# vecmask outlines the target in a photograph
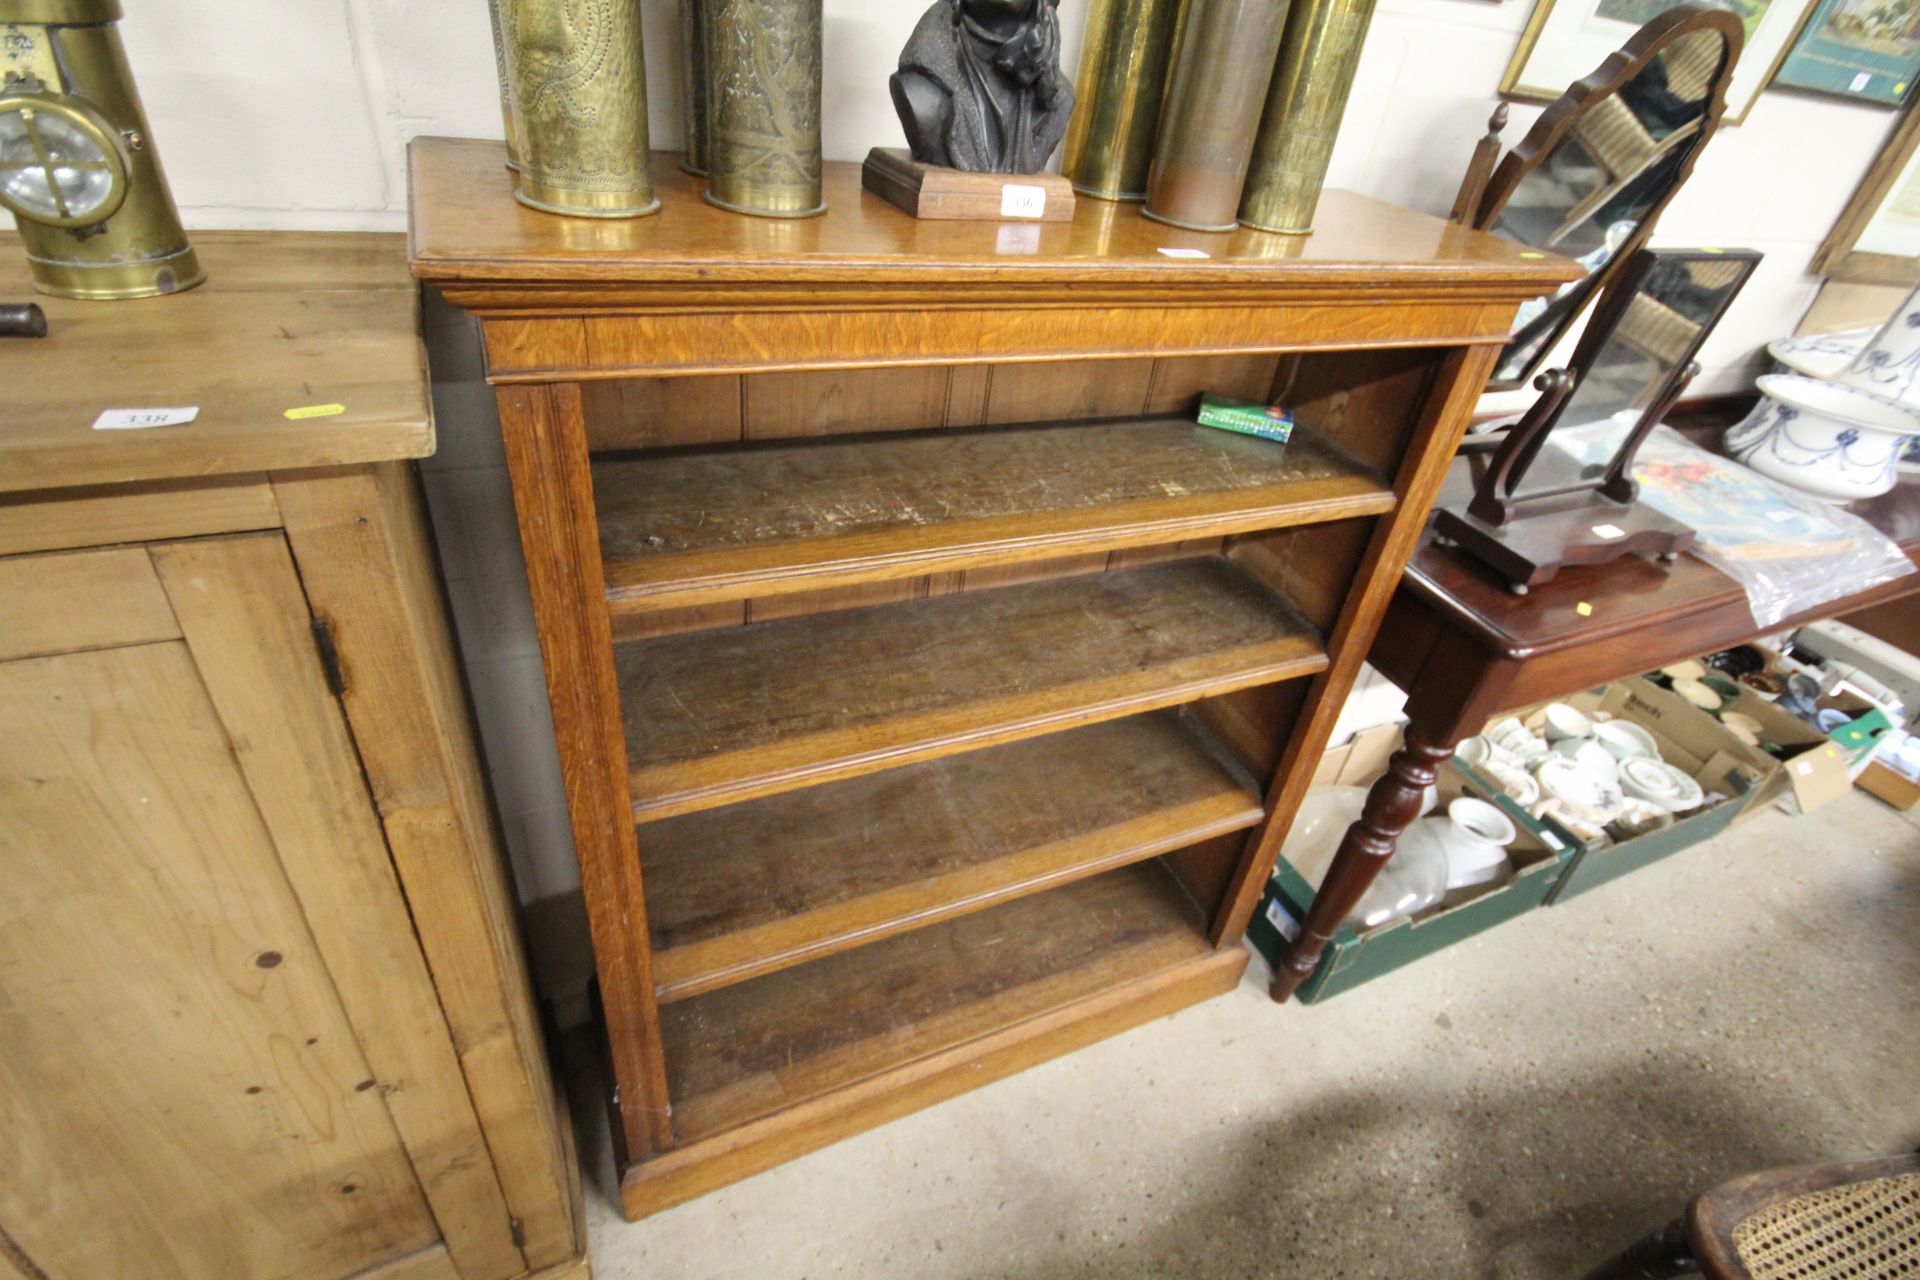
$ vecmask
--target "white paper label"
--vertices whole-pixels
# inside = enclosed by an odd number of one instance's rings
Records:
[[[1039,218],[1044,215],[1046,200],[1046,189],[1040,186],[1017,184],[1005,184],[1002,188],[1001,217]]]
[[[1871,84],[1872,76],[1870,72],[1859,72],[1850,83],[1850,90],[1857,93],[1865,90]]]
[[[1011,225],[1000,227],[997,232],[996,251],[1001,254],[1037,254],[1040,243],[1040,227],[1033,225]]]
[[[1613,540],[1625,536],[1625,530],[1611,524],[1601,524],[1591,527],[1591,531],[1595,536],[1604,540]]]
[[[105,430],[136,429],[177,425],[192,422],[197,416],[198,406],[176,408],[116,409],[104,411],[93,422],[93,430]]]
[[[1539,840],[1551,849],[1557,852],[1565,849],[1562,841],[1550,831],[1544,829],[1539,832]]]
[[[1157,251],[1162,255],[1172,258],[1189,259],[1205,259],[1210,257],[1209,253],[1203,250],[1192,248],[1182,248],[1160,247]]]
[[[1284,909],[1278,899],[1269,902],[1266,914],[1269,923],[1289,942],[1297,940],[1299,933],[1299,926],[1292,916]]]

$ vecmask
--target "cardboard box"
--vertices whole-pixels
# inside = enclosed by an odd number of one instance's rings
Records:
[[[1742,688],[1736,699],[1721,710],[1745,714],[1761,724],[1761,739],[1787,749],[1784,758],[1777,758],[1738,743],[1746,757],[1759,757],[1763,774],[1762,785],[1748,814],[1756,813],[1771,803],[1790,813],[1808,813],[1838,799],[1852,787],[1848,761],[1844,752],[1825,734],[1788,713],[1750,689]],[[1694,716],[1724,730],[1713,717],[1687,704]]]
[[[1920,803],[1920,783],[1877,761],[1872,761],[1856,781],[1859,787],[1898,810],[1910,810]]]
[[[1515,821],[1520,837],[1508,851],[1517,868],[1513,877],[1489,889],[1483,885],[1456,891],[1430,911],[1363,932],[1342,925],[1328,946],[1316,970],[1297,991],[1306,1004],[1324,1000],[1539,907],[1558,882],[1575,849],[1557,837],[1543,838],[1541,825],[1522,813]],[[1314,896],[1314,889],[1281,857],[1247,937],[1271,965],[1276,965],[1294,937]],[[1399,744],[1400,729],[1389,725],[1384,737],[1379,729],[1357,736],[1340,763],[1349,766],[1360,749],[1380,762],[1370,775],[1356,769],[1349,783],[1369,782],[1384,769],[1386,759]],[[1469,781],[1466,770],[1450,763],[1442,766],[1437,782],[1441,806],[1464,794],[1495,798]]]
[[[1554,906],[1718,835],[1757,802],[1779,770],[1779,762],[1761,750],[1746,745],[1715,719],[1679,696],[1641,679],[1612,684],[1601,695],[1585,694],[1572,701],[1584,711],[1598,711],[1639,724],[1655,738],[1663,759],[1688,773],[1711,796],[1717,792],[1723,799],[1655,831],[1627,840],[1579,849],[1546,901]]]
[[[1311,786],[1352,785],[1367,786],[1385,773],[1392,754],[1399,749],[1403,739],[1404,724],[1389,724],[1371,727],[1354,734],[1347,742],[1324,753],[1311,778]]]

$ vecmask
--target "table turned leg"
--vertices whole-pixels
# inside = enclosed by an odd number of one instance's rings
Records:
[[[1274,1001],[1285,1002],[1317,966],[1327,943],[1393,854],[1398,837],[1420,813],[1423,791],[1434,782],[1439,765],[1453,754],[1450,746],[1431,744],[1415,725],[1409,725],[1404,746],[1392,756],[1387,772],[1371,787],[1361,817],[1349,827],[1301,926],[1300,933],[1277,967],[1270,991]]]

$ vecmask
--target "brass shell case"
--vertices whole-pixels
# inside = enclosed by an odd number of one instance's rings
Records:
[[[620,218],[647,215],[660,208],[651,183],[643,40],[637,0],[500,0],[514,110],[522,127],[519,182],[514,195],[525,205],[546,212],[570,216]]]
[[[92,300],[113,300],[156,296],[186,290],[204,281],[205,275],[182,228],[116,27],[108,20],[86,25],[60,25],[43,28],[64,73],[63,83],[48,88],[85,100],[119,131],[126,142],[127,196],[100,228],[77,232],[16,219],[36,289],[49,295]],[[0,22],[24,26],[12,16],[20,12],[64,12],[69,15],[117,14],[118,5],[69,1],[0,4]]]
[[[680,0],[682,47],[684,149],[681,167],[687,173],[703,177],[707,176],[709,167],[710,129],[708,113],[707,0]]]
[[[704,198],[717,206],[737,212],[770,217],[810,217],[824,212],[821,157],[822,0],[708,0],[709,186]]]
[[[0,23],[42,25],[101,25],[117,21],[124,17],[120,0],[0,0]]]
[[[1310,229],[1376,0],[1295,0],[1270,88],[1239,212],[1240,222],[1256,229],[1287,234],[1307,234]]]
[[[523,131],[514,106],[509,57],[500,8],[502,0],[487,0],[496,62],[505,145],[507,153],[507,167],[517,173],[520,167],[521,135]]]
[[[1143,200],[1167,81],[1189,0],[1091,0],[1076,88],[1076,103],[1066,140],[1062,171],[1078,193],[1106,200]]]
[[[1192,230],[1227,231],[1235,228],[1242,190],[1289,5],[1287,0],[1191,0],[1157,132],[1143,213],[1155,220]]]

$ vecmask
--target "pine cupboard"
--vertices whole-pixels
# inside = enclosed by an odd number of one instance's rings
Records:
[[[635,1218],[1233,987],[1247,962],[1240,940],[1278,848],[1519,303],[1574,277],[1573,264],[1371,200],[1329,191],[1311,238],[1184,232],[1142,220],[1135,207],[1085,199],[1070,224],[919,222],[860,188],[857,165],[827,165],[825,216],[797,222],[741,217],[708,206],[669,156],[654,158],[662,211],[645,219],[593,225],[528,212],[510,197],[498,144],[423,138],[411,149],[413,271],[478,318],[498,402],[593,942],[615,1089],[610,1098],[626,1213]],[[1190,414],[1206,390],[1287,404],[1300,425],[1286,447],[1194,426]]]
[[[397,236],[197,235],[210,283],[180,297],[111,304],[47,301],[50,337],[0,343],[8,403],[0,437],[0,1131],[0,1275],[56,1280],[584,1279],[587,1274],[569,1140],[559,1120],[411,463],[434,447],[413,290]],[[122,432],[92,429],[103,408],[197,407],[193,424]],[[27,296],[24,267],[12,244],[0,245],[0,296]]]

